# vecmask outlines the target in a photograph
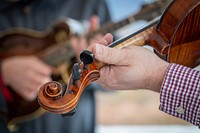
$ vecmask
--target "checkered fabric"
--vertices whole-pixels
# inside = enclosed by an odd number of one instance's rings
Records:
[[[170,64],[166,73],[160,92],[160,105],[159,109],[169,114],[184,120],[193,124],[199,127],[200,129],[200,71],[195,70],[181,65],[175,64]]]

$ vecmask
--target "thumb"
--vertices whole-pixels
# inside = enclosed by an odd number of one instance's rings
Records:
[[[105,46],[104,46],[100,44],[96,44],[95,51],[95,58],[99,61],[107,64],[114,65],[127,65],[126,56],[126,52],[124,50],[126,49],[120,49],[112,48]]]

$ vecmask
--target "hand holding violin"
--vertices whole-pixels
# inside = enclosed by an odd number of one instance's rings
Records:
[[[120,39],[112,43],[112,36],[108,34],[97,44],[91,45],[88,49],[81,52],[80,56],[81,64],[78,63],[74,64],[67,89],[63,89],[62,86],[55,82],[51,82],[43,85],[40,89],[38,95],[38,101],[43,108],[51,112],[60,114],[67,113],[73,110],[78,103],[82,93],[86,87],[86,86],[95,81],[100,84],[105,88],[110,89],[146,89],[160,92],[161,85],[163,81],[167,69],[169,65],[167,62],[179,64],[190,67],[194,67],[199,65],[200,50],[199,43],[199,32],[200,28],[199,21],[199,0],[194,0],[188,1],[174,0],[165,11],[161,17],[156,18],[150,22],[144,27],[135,32]],[[140,46],[143,46],[148,45],[154,48],[157,55]],[[182,11],[179,10],[180,4],[185,5]],[[108,47],[104,47],[103,45],[108,45]]]
[[[107,45],[111,42],[112,38],[112,34],[108,34],[98,43],[100,44],[95,44],[91,45],[88,49],[90,50],[94,53],[96,60],[108,64],[101,68],[100,69],[100,77],[96,82],[104,87],[104,88],[109,89],[115,90],[120,89],[147,89],[159,92],[165,73],[166,70],[169,64],[158,57],[152,52],[145,48],[137,46],[132,46],[126,47],[122,49],[117,49],[104,46],[102,45]]]

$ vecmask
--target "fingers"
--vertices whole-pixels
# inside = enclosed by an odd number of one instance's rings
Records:
[[[105,46],[106,46],[110,44],[113,40],[113,38],[112,34],[108,33],[103,37],[104,38],[97,43]]]
[[[31,61],[29,65],[28,63],[30,69],[31,68],[32,68],[37,72],[44,75],[50,75],[52,72],[51,67],[50,67],[46,64],[37,58],[36,57],[32,57],[32,62],[31,59],[28,61]]]
[[[30,101],[35,99],[37,95],[37,93],[39,89],[43,84],[48,82],[52,80],[51,79],[50,77],[46,77],[39,74],[31,74],[30,78],[28,75],[27,78],[29,78],[26,82],[22,83],[20,88],[22,89],[18,91],[20,91],[20,93],[18,93],[27,100]]]
[[[95,54],[95,58],[99,61],[109,64],[122,65],[127,65],[126,52],[121,52],[123,51],[122,49],[118,49],[107,47],[107,45],[108,45],[113,41],[113,37],[112,34],[108,33],[107,33],[102,40],[99,41],[98,44],[94,44],[89,47],[88,46],[88,50],[90,50]]]
[[[36,57],[32,56],[28,56],[26,57],[11,57],[11,58],[6,60],[3,64],[3,68],[4,68],[2,72],[4,73],[3,77],[6,82],[5,83],[10,86],[11,86],[14,91],[27,100],[32,100],[36,97],[38,89],[41,85],[51,80],[50,77],[51,71],[51,67],[50,67],[44,63],[39,59]]]
[[[105,46],[106,46],[110,44],[113,40],[113,38],[112,34],[108,33],[102,38],[104,39],[102,39],[97,43]],[[94,44],[90,45],[87,49],[95,53],[96,49],[95,51],[96,47],[95,49],[96,45],[97,44]]]
[[[120,49],[112,48],[105,46],[97,44],[96,43],[95,52],[95,57],[98,61],[103,62],[108,64],[117,65],[128,65],[129,62],[128,61],[129,58],[126,57],[129,57],[129,53],[127,49]]]
[[[50,76],[44,75],[35,71],[27,71],[27,75],[26,76],[28,80],[27,81],[33,82],[29,84],[35,85],[34,84],[38,86],[39,84],[39,86],[47,82],[51,81],[51,80]]]

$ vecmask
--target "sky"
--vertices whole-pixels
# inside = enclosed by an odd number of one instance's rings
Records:
[[[111,16],[113,22],[117,22],[123,19],[133,15],[137,13],[141,8],[142,4],[146,4],[156,1],[154,0],[106,0],[106,1],[108,5]],[[120,28],[116,33],[115,31],[115,36],[119,37],[119,38],[127,35],[132,33],[142,27],[148,22],[141,20],[139,21],[138,21],[123,27],[124,28]]]
[[[106,0],[108,4],[110,12],[112,17],[112,21],[114,21],[115,22],[127,17],[131,15],[132,15],[140,10],[142,4],[146,3],[150,3],[154,1],[155,0]]]

